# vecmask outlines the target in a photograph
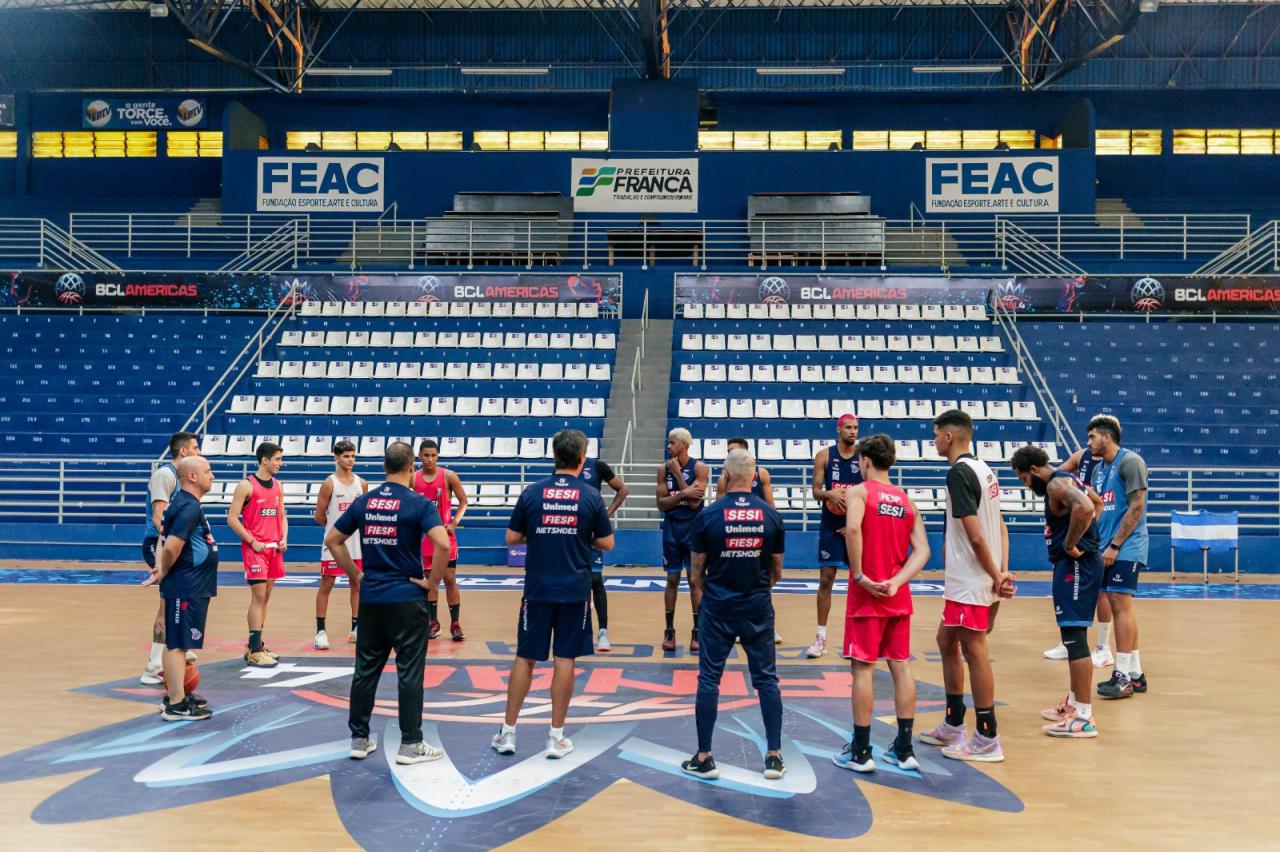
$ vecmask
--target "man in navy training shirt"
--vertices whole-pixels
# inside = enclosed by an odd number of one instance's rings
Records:
[[[755,473],[755,458],[745,450],[735,449],[729,453],[723,466],[728,476],[727,492],[696,518],[691,535],[693,581],[702,594],[700,631],[702,641],[696,702],[697,752],[680,766],[684,772],[707,780],[720,777],[710,748],[718,709],[719,687],[726,659],[739,638],[746,654],[753,687],[758,694],[766,735],[764,778],[780,779],[786,771],[781,755],[782,704],[775,665],[774,622],[771,588],[781,577],[784,546],[783,520],[773,507],[750,491]]]
[[[187,651],[202,649],[210,597],[216,596],[218,550],[199,501],[212,489],[214,477],[207,460],[197,454],[179,459],[175,472],[179,487],[163,514],[160,531],[163,536],[156,565],[141,585],[159,584],[165,615],[165,649],[162,660],[166,693],[161,716],[165,721],[203,720],[213,716],[203,700],[194,694],[185,694],[184,685]]]
[[[349,726],[351,734],[350,758],[364,759],[377,747],[368,727],[379,681],[392,649],[396,652],[400,740],[396,763],[412,764],[441,759],[443,750],[422,742],[423,679],[429,624],[427,601],[428,579],[423,576],[421,546],[425,534],[434,546],[431,574],[438,582],[449,560],[449,538],[435,506],[413,490],[413,451],[409,444],[394,441],[384,452],[385,482],[357,498],[326,535],[323,544],[349,577],[361,581],[355,666],[350,695]],[[361,533],[363,573],[357,568],[345,543],[357,530]]]
[[[579,478],[586,460],[589,439],[581,431],[569,429],[557,433],[551,440],[556,469],[552,475],[526,487],[512,513],[506,536],[507,547],[527,543],[525,587],[518,620],[516,657],[509,675],[505,720],[490,744],[500,754],[514,754],[516,746],[516,724],[531,683],[535,663],[554,655],[551,726],[547,741],[547,758],[559,759],[571,753],[574,746],[563,730],[573,689],[575,658],[592,655],[591,583],[592,549],[609,552],[614,546],[612,527],[598,487]]]

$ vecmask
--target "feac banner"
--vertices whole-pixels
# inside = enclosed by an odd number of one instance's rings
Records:
[[[412,273],[369,275],[314,273],[235,274],[213,273],[55,272],[35,271],[3,273],[0,307],[136,308],[149,307],[267,310],[287,300],[295,287],[298,301],[513,302],[596,302],[605,315],[619,310],[622,300],[622,276],[618,274],[590,275],[583,273],[517,273],[495,274],[453,273]]]
[[[925,187],[926,213],[1055,213],[1059,211],[1059,159],[1055,156],[1029,155],[1023,156],[950,157],[926,157],[925,162]]]
[[[85,129],[104,130],[175,129],[194,129],[206,127],[207,113],[205,100],[195,98],[142,99],[100,98],[87,98],[82,100],[82,124]]]
[[[260,212],[284,212],[288,211],[319,212],[333,211],[380,212],[384,209],[385,162],[383,157],[363,156],[282,156],[278,157],[260,157],[257,161],[256,210]]]
[[[4,93],[0,93],[0,128],[11,128],[15,126],[16,119],[15,110],[15,98],[13,94]]]
[[[937,276],[877,276],[842,274],[724,274],[691,273],[675,275],[675,304],[989,304],[994,300],[1010,312],[1072,313],[1077,312],[1204,313],[1280,312],[1280,276],[1208,278],[1181,276],[1112,276],[961,278]]]
[[[677,159],[596,159],[572,158],[570,192],[573,198],[575,211],[590,212],[672,212],[695,213],[698,208],[698,162],[697,158]]]

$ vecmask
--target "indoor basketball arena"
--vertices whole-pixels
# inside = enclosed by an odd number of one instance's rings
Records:
[[[1280,3],[1266,0],[0,0],[0,526],[0,849],[635,850],[707,844],[729,849],[1275,849],[1280,752],[1264,731],[1277,686],[1270,642],[1280,609]]]

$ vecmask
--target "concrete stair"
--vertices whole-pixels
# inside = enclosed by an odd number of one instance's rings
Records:
[[[913,227],[885,227],[885,265],[889,267],[920,266],[939,266],[945,268],[966,266],[969,262],[962,253],[952,233],[943,229],[939,224],[920,224]]]
[[[660,519],[655,504],[656,471],[664,459],[671,366],[671,354],[673,322],[669,320],[649,320],[647,331],[642,328],[642,320],[635,319],[622,322],[602,445],[601,455],[628,483],[630,495],[618,518],[626,528],[657,528]],[[640,361],[636,392],[632,391],[632,378],[643,335],[644,339],[644,354]],[[627,427],[633,422],[627,461],[621,458],[627,439]]]

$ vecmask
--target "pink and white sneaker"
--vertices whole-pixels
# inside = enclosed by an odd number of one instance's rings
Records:
[[[1070,704],[1068,695],[1063,698],[1062,702],[1052,708],[1042,710],[1042,718],[1052,722],[1060,722],[1069,716],[1072,712],[1072,708]]]
[[[930,731],[918,734],[918,739],[927,744],[945,747],[954,745],[964,742],[968,737],[967,729],[963,726],[953,726],[943,722]]]
[[[952,759],[979,762],[1003,762],[1004,758],[999,737],[988,738],[976,733],[972,737],[962,742],[943,748],[941,753],[945,757]]]
[[[806,657],[810,659],[816,659],[825,655],[826,651],[826,641],[825,637],[818,635],[806,651]]]
[[[1057,722],[1043,727],[1044,733],[1049,736],[1063,738],[1095,738],[1099,735],[1092,718],[1084,718],[1079,715],[1075,707],[1070,707],[1067,715]]]

